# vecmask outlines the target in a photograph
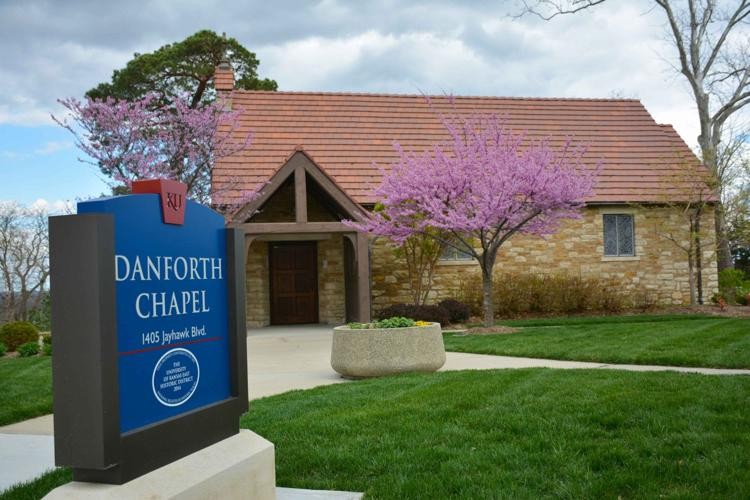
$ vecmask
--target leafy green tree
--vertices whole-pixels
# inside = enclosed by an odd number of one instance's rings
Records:
[[[257,90],[277,90],[277,84],[274,80],[258,78],[257,69],[259,62],[255,54],[244,47],[234,38],[227,38],[209,30],[202,30],[179,42],[168,44],[150,53],[142,54],[136,53],[124,68],[114,71],[111,82],[102,83],[87,92],[86,96],[97,100],[109,97],[131,101],[140,99],[155,92],[167,104],[179,98],[186,98],[190,107],[194,108],[215,100],[215,92],[211,84],[217,66],[223,62],[228,62],[234,70],[236,87],[240,89]]]

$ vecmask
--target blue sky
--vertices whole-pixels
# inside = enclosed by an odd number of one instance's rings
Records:
[[[107,79],[137,52],[148,52],[205,28],[230,34],[259,56],[259,75],[276,79],[281,90],[342,91],[548,97],[639,97],[658,123],[672,123],[690,147],[695,147],[698,130],[696,112],[686,83],[673,67],[674,49],[665,40],[664,19],[649,0],[609,1],[589,12],[545,22],[532,17],[514,18],[508,14],[518,13],[518,0],[478,0],[470,2],[439,0],[352,2],[342,0],[290,1],[183,0],[178,9],[171,0],[151,0],[102,4],[99,0],[0,0],[0,44],[3,48],[0,70],[3,91],[0,95],[0,200],[16,200],[26,204],[42,199],[51,205],[104,193],[108,187],[94,166],[79,162],[72,136],[49,119],[50,112],[62,113],[57,98],[82,97],[86,90]]]
[[[31,204],[40,199],[54,203],[60,201],[96,195],[107,191],[107,185],[93,166],[80,162],[69,132],[55,126],[26,126],[5,124],[0,127],[0,200],[15,200],[25,204]]]

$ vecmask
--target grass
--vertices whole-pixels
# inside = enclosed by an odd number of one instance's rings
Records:
[[[11,488],[0,493],[0,500],[37,500],[42,498],[49,492],[57,487],[72,481],[72,474],[70,470],[65,468],[60,468],[46,473],[38,478],[34,480],[18,484]]]
[[[52,390],[51,357],[45,356],[43,357],[13,358],[6,357],[0,358],[0,425],[6,425],[27,419],[47,414],[52,413]]]
[[[738,498],[750,495],[750,377],[714,377],[668,373],[640,373],[535,369],[480,372],[471,371],[394,377],[290,393],[254,402],[241,423],[275,443],[278,484],[292,487],[365,491],[370,498],[483,498],[511,497],[532,498],[655,498],[660,496],[688,498]]]
[[[750,319],[703,316],[643,316],[634,316],[574,318],[504,321],[500,324],[524,328],[519,333],[496,335],[463,335],[447,332],[444,337],[446,350],[472,353],[614,363],[644,364],[736,368],[750,368]]]
[[[517,370],[450,372],[425,375],[409,375],[356,382],[287,393],[255,401],[240,423],[272,441],[276,447],[277,484],[288,487],[364,491],[368,498],[649,498],[742,498],[750,495],[750,378],[660,373],[643,373],[578,370],[525,369]],[[8,491],[2,499],[38,498],[68,477],[63,469],[28,485]]]

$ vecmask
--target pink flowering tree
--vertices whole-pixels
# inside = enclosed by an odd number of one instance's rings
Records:
[[[569,141],[555,149],[546,141],[525,141],[525,137],[508,130],[497,116],[476,115],[468,117],[440,117],[451,139],[420,154],[404,150],[399,144],[394,145],[400,158],[389,170],[382,170],[382,183],[375,191],[384,208],[371,214],[370,219],[363,223],[347,222],[350,227],[402,243],[411,236],[420,235],[437,239],[440,243],[471,255],[480,265],[483,281],[483,302],[484,324],[490,327],[494,322],[492,284],[494,267],[500,247],[517,233],[545,236],[554,232],[562,219],[577,219],[585,197],[592,192],[598,169],[587,169],[581,164],[585,150]]]
[[[123,186],[129,189],[131,182],[140,179],[168,178],[187,184],[189,197],[204,204],[223,205],[223,193],[213,191],[211,186],[212,172],[218,158],[235,154],[249,147],[251,140],[251,134],[238,132],[240,110],[229,111],[221,100],[193,108],[187,105],[185,99],[175,99],[170,106],[163,106],[154,93],[129,102],[112,98],[79,100],[71,98],[58,101],[68,110],[68,117],[62,119],[52,116],[55,121],[75,136],[77,147],[90,158],[86,161],[95,165],[113,181],[113,189]]]

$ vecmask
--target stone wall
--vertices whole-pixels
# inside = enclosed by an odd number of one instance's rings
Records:
[[[581,220],[566,221],[555,234],[545,239],[522,235],[514,236],[500,248],[494,272],[531,273],[566,273],[588,277],[610,278],[619,281],[628,291],[647,290],[659,304],[671,305],[690,303],[687,254],[666,236],[675,237],[680,245],[687,245],[688,225],[680,211],[673,208],[647,208],[624,206],[584,208]],[[394,257],[391,244],[382,238],[375,241],[372,252],[373,311],[394,303],[411,301],[405,264]],[[636,256],[632,257],[605,257],[603,250],[603,213],[630,213],[634,215]],[[442,261],[438,264],[429,303],[455,296],[460,282],[470,273],[479,273],[479,267],[474,260],[466,261]],[[704,233],[704,297],[707,301],[718,289],[716,258],[714,247],[714,214],[709,210],[702,222]]]
[[[270,301],[268,243],[264,241],[254,241],[248,250],[246,269],[246,321],[248,327],[254,328],[268,325],[270,321]]]
[[[319,308],[319,322],[339,325],[345,322],[345,299],[343,245],[343,236],[339,234],[333,234],[330,239],[318,240],[318,286]]]

